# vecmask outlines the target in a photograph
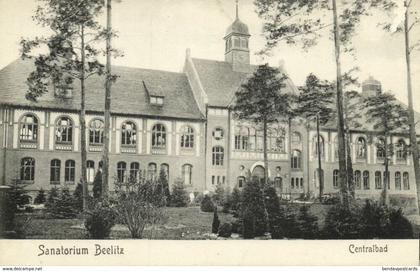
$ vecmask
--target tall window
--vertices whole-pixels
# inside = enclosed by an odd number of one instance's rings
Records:
[[[75,161],[73,160],[67,160],[65,163],[65,182],[75,183]]]
[[[133,122],[129,121],[127,121],[122,124],[121,135],[121,144],[127,146],[131,146],[136,145],[137,137],[137,133],[136,126]]]
[[[165,163],[163,164],[161,164],[160,169],[165,175],[166,176],[166,180],[169,181],[169,165]]]
[[[248,150],[256,150],[256,130],[253,128],[249,128],[249,135],[248,146]]]
[[[21,159],[20,176],[21,181],[32,181],[34,180],[35,166],[35,162],[34,158],[28,157],[26,157]]]
[[[403,184],[404,190],[408,190],[410,189],[409,178],[409,174],[408,172],[404,172],[403,175]]]
[[[377,158],[382,159],[386,158],[385,157],[385,142],[383,138],[379,138],[377,141],[376,148],[377,148],[376,150],[376,154]]]
[[[220,146],[214,146],[212,149],[212,164],[218,166],[223,166],[224,158],[224,148]]]
[[[357,189],[361,189],[361,172],[358,170],[356,170],[354,174],[355,188]]]
[[[313,152],[313,154],[316,158],[318,155],[318,150],[317,135],[315,135],[312,140]],[[324,152],[325,148],[324,143],[324,139],[321,135],[319,136],[320,140],[319,144],[320,146],[320,152],[322,159],[324,156]]]
[[[185,184],[190,185],[192,184],[192,165],[188,164],[186,164],[182,166],[182,173],[183,179]]]
[[[164,125],[160,124],[157,124],[153,126],[152,131],[152,147],[159,148],[165,148],[166,146],[166,130]]]
[[[301,155],[301,151],[297,150],[293,150],[291,160],[291,168],[294,169],[301,169],[301,159],[302,161]]]
[[[90,122],[89,131],[89,143],[92,144],[103,144],[104,124],[105,123],[101,120],[99,119],[95,119]]]
[[[59,184],[60,182],[60,177],[61,161],[57,159],[52,159],[50,165],[50,183],[53,184]]]
[[[235,130],[235,149],[238,150],[248,150],[249,138],[249,129],[245,127],[236,127]]]
[[[278,127],[267,130],[268,131],[268,150],[274,152],[279,152],[284,153],[285,151],[285,140],[284,133],[282,129]]]
[[[94,161],[90,160],[88,160],[86,166],[86,173],[87,181],[88,183],[92,183],[94,182],[95,174],[95,165]]]
[[[370,188],[369,172],[370,171],[364,171],[363,174],[363,187],[365,190],[369,190]]]
[[[383,173],[383,178],[384,186],[386,181],[387,190],[388,189],[390,189],[390,174],[389,174],[390,172],[388,171],[388,174],[385,170]]]
[[[404,140],[402,139],[400,139],[397,144],[396,149],[396,158],[399,160],[405,160],[406,158],[406,152],[407,148]]]
[[[295,186],[294,177],[291,178],[291,183],[290,184],[292,189],[294,189]]]
[[[56,125],[56,130],[55,134],[57,143],[72,143],[73,124],[71,119],[68,117],[61,117],[57,120]]]
[[[148,177],[151,180],[155,180],[157,176],[157,165],[154,163],[149,163],[148,168],[148,173],[147,171]]]
[[[194,146],[194,130],[189,126],[184,126],[181,131],[181,148],[193,148]]]
[[[300,133],[296,132],[294,132],[293,131],[291,140],[292,144],[300,144],[301,142],[301,137]]]
[[[124,182],[124,181],[126,177],[126,168],[127,170],[126,162],[121,161],[117,163],[117,177],[119,182]]]
[[[140,171],[140,166],[138,162],[132,162],[130,165],[130,172],[129,177],[130,175],[130,180],[138,180]]]
[[[382,182],[381,173],[380,171],[376,171],[375,174],[375,188],[378,189],[382,189]]]
[[[21,141],[37,141],[38,137],[38,120],[34,115],[30,114],[25,114],[22,118],[20,122],[20,137],[19,137]]]
[[[339,172],[338,170],[334,170],[333,173],[333,186],[334,188],[338,188],[339,186]]]
[[[338,148],[339,150],[338,145],[338,137],[337,135],[334,139],[333,143],[334,145],[334,155],[335,159],[338,159]]]
[[[399,172],[395,172],[395,189],[397,190],[401,190],[401,173]]]
[[[361,137],[360,136],[357,140],[356,147],[356,157],[362,159],[366,158],[367,150],[367,146],[365,138]]]

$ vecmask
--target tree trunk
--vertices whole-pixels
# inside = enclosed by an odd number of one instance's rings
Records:
[[[348,186],[350,197],[354,199],[355,197],[355,185],[353,171],[352,164],[351,147],[351,137],[349,129],[347,127],[346,132],[346,167],[348,182]]]
[[[263,147],[264,165],[264,183],[267,183],[268,181],[268,163],[267,146],[267,122],[265,119],[263,122]]]
[[[407,85],[408,107],[409,123],[410,143],[415,176],[416,184],[417,200],[419,215],[420,213],[420,172],[419,153],[419,149],[417,144],[414,114],[413,103],[412,85],[411,74],[411,57],[410,52],[409,29],[408,23],[409,17],[409,9],[407,1],[404,2],[406,7],[404,24],[405,46],[405,52],[407,75]]]
[[[323,194],[324,188],[324,182],[323,177],[324,175],[322,169],[321,149],[320,138],[320,124],[319,115],[317,115],[316,118],[317,138],[317,148],[318,164],[318,168],[319,188],[319,198],[321,202]]]
[[[334,32],[335,57],[336,65],[336,88],[337,110],[337,122],[338,144],[339,168],[340,190],[340,201],[344,206],[348,207],[348,200],[347,177],[346,167],[345,148],[344,129],[343,106],[343,100],[342,79],[341,72],[340,49],[340,38],[338,20],[336,0],[332,0],[333,8]]]
[[[291,140],[292,142],[292,119],[290,118],[288,118],[288,143],[289,155],[290,161],[293,154],[292,145]],[[283,187],[285,186],[287,179],[283,180],[282,179],[281,188],[280,192],[283,193]],[[289,169],[289,174],[287,175],[291,176],[291,166]],[[303,164],[301,160],[301,167],[302,165]]]
[[[108,34],[106,40],[106,71],[105,94],[104,119],[104,141],[103,154],[102,163],[103,161],[102,170],[102,198],[106,200],[108,195],[109,173],[109,154],[110,136],[109,138],[110,130],[110,124],[111,118],[110,114],[111,100],[111,39],[110,33],[111,29],[111,0],[107,0],[107,28]]]
[[[81,29],[81,62],[82,66],[80,82],[81,84],[81,108],[79,118],[81,134],[81,176],[82,182],[83,210],[86,211],[87,209],[88,190],[86,176],[87,151],[86,148],[86,124],[85,93],[85,54],[84,27],[82,24]]]
[[[389,180],[389,168],[388,149],[388,135],[385,134],[384,143],[384,149],[385,157],[384,161],[385,169],[385,173],[383,177],[383,185],[384,185],[381,197],[381,204],[383,205],[387,205],[388,203],[388,193],[387,188]]]

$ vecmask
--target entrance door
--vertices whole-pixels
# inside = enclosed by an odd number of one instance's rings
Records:
[[[253,169],[251,177],[252,177],[252,179],[256,178],[262,185],[264,182],[264,167],[263,167],[259,165],[257,166]]]

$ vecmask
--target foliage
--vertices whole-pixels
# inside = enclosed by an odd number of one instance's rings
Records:
[[[232,231],[232,227],[231,223],[223,223],[220,227],[218,232],[218,236],[222,237],[227,238],[231,237]]]
[[[299,225],[295,211],[291,208],[292,207],[288,205],[286,206],[281,206],[279,213],[277,217],[276,224],[273,224],[277,227],[273,229],[272,236],[275,240],[276,239],[284,237],[289,238],[300,238],[301,234],[300,233]]]
[[[283,237],[283,232],[281,228],[280,222],[281,216],[281,211],[279,198],[274,187],[270,186],[266,186],[264,189],[264,196],[265,206],[267,211],[268,217],[268,221],[272,238],[273,239],[279,239]]]
[[[231,227],[232,233],[236,233],[241,234],[243,233],[243,221],[239,218],[231,222]]]
[[[34,204],[43,204],[47,201],[46,200],[45,190],[44,190],[41,188],[38,192],[38,193],[35,199],[34,200]]]
[[[309,208],[306,204],[300,208],[299,213],[297,217],[297,222],[299,227],[300,237],[304,239],[315,239],[319,238],[319,234],[318,219],[317,217],[309,213]]]
[[[171,202],[171,206],[176,207],[185,207],[187,206],[189,201],[189,197],[184,182],[177,180],[179,181],[175,181],[172,187],[172,194],[170,198]]]
[[[163,194],[165,198],[165,205],[168,206],[170,205],[171,199],[170,191],[169,186],[168,177],[164,169],[161,169],[158,181],[159,187],[162,191]]]
[[[74,208],[79,212],[81,212],[83,209],[83,190],[82,183],[78,183],[73,194],[74,202]]]
[[[108,206],[97,203],[93,209],[88,212],[87,217],[84,224],[86,229],[88,232],[89,238],[94,239],[104,239],[110,236],[111,230],[115,224],[116,218],[116,214],[114,210]]]
[[[361,229],[360,220],[360,208],[356,206],[352,206],[349,208],[341,204],[337,204],[332,207],[328,212],[325,219],[324,226],[322,230],[322,234],[325,239],[355,239],[359,238],[359,234]]]
[[[102,172],[99,170],[98,170],[94,178],[93,187],[92,189],[93,193],[93,198],[96,199],[100,199],[102,196]]]
[[[212,233],[217,234],[219,230],[220,221],[218,217],[217,207],[215,207],[214,210],[213,214],[212,229]]]
[[[59,194],[59,189],[55,186],[51,188],[48,194],[47,200],[45,204],[45,207],[48,209],[46,210],[53,208],[54,205],[57,200],[58,202]]]
[[[201,203],[200,207],[201,211],[206,212],[213,212],[215,208],[215,207],[210,196],[207,194],[206,194],[201,202]]]
[[[224,196],[224,199],[222,203],[222,212],[225,213],[229,213],[231,209],[232,201],[232,195],[228,192],[230,191],[227,191]]]
[[[241,192],[238,187],[235,186],[233,190],[232,191],[230,198],[230,207],[231,211],[235,217],[237,217],[241,208]]]
[[[217,205],[223,205],[223,204],[225,200],[225,189],[224,185],[219,183],[218,185],[217,183],[214,193],[212,195],[213,202]]]
[[[68,188],[66,187],[62,187],[64,188],[61,188],[60,192],[56,198],[55,195],[52,195],[51,198],[49,197],[48,205],[46,205],[46,209],[49,214],[54,218],[64,219],[67,218],[73,218],[77,216],[77,210],[75,207],[75,200],[71,194],[70,193]]]

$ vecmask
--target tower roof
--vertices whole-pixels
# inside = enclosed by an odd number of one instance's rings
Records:
[[[374,78],[373,76],[369,76],[369,78],[365,80],[364,80],[362,84],[365,85],[381,85],[381,82],[375,79]]]
[[[248,26],[244,23],[238,18],[236,18],[234,22],[227,28],[226,32],[226,36],[230,35],[231,34],[237,34],[250,36]]]

